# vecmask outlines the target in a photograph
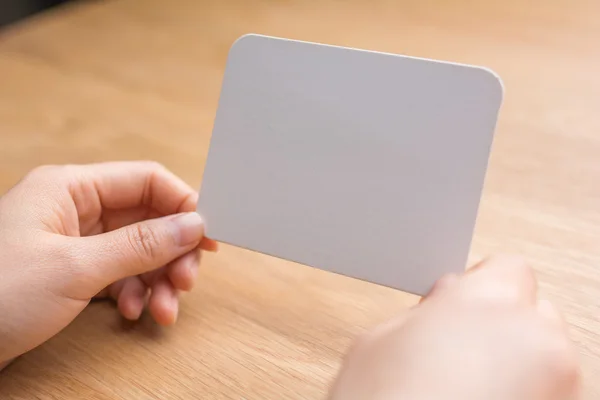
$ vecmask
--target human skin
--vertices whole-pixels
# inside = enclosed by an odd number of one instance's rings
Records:
[[[562,400],[573,399],[577,396],[579,375],[577,358],[572,344],[568,337],[566,324],[556,308],[546,300],[538,299],[536,278],[531,268],[522,259],[511,257],[497,257],[482,262],[463,276],[449,276],[439,281],[430,294],[417,306],[359,339],[346,358],[340,374],[331,391],[330,400],[391,400],[400,399],[423,400],[441,399],[462,400]]]
[[[124,317],[135,321],[146,308],[158,324],[169,325],[176,322],[179,292],[192,289],[198,269],[200,249],[216,251],[216,243],[205,238],[202,218],[194,212],[197,198],[195,191],[163,167],[152,162],[123,162],[76,166],[53,166],[37,168],[0,199],[0,369],[10,360],[38,346],[68,325],[94,297],[112,297]],[[561,400],[575,398],[578,386],[578,364],[565,324],[559,313],[548,301],[538,298],[536,278],[531,268],[520,258],[498,257],[482,262],[461,276],[448,276],[438,282],[420,304],[357,340],[347,356],[330,393],[330,400],[385,400],[400,399],[423,400]]]
[[[137,320],[146,307],[158,324],[169,325],[175,322],[178,310],[178,292],[193,287],[198,268],[200,247],[210,250],[216,250],[216,243],[204,238],[204,228],[201,217],[195,212],[197,194],[193,189],[163,167],[153,162],[118,162],[77,166],[48,166],[35,169],[0,199],[0,316],[0,362],[5,362],[34,348],[65,328],[88,304],[92,298],[109,296],[116,300],[120,312],[126,319]]]

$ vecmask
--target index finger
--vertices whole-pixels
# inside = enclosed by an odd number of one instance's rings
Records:
[[[182,180],[159,163],[146,161],[126,161],[124,162],[111,162],[85,165],[81,166],[82,175],[77,175],[79,180],[92,183],[102,207],[108,209],[128,209],[143,206],[150,207],[160,214],[168,215],[186,212],[191,212],[195,210],[198,196],[195,190]],[[198,248],[213,252],[218,251],[218,242],[205,237]]]
[[[108,209],[125,209],[143,206],[147,206],[152,208],[162,215],[168,215],[177,213],[194,211],[196,207],[197,193],[186,183],[159,163],[143,161],[133,161],[131,162],[112,162],[86,165],[82,166],[80,178],[93,183],[102,207]]]

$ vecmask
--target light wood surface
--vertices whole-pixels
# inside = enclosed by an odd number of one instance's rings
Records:
[[[116,0],[83,3],[54,11],[0,32],[0,191],[6,190],[33,166],[46,163],[71,163],[140,158],[161,161],[195,187],[199,187],[228,48],[242,33],[253,32],[489,66],[503,76],[506,92],[473,245],[472,261],[490,253],[511,252],[526,255],[539,273],[542,291],[563,308],[580,352],[584,378],[583,400],[600,397],[600,50],[600,2],[580,0],[485,1],[445,0],[384,1]],[[196,291],[184,298],[177,326],[160,330],[147,319],[138,324],[123,323],[109,303],[94,304],[65,331],[0,373],[0,398],[15,399],[321,399],[353,336],[416,302],[413,296],[225,246],[219,255],[205,257]]]

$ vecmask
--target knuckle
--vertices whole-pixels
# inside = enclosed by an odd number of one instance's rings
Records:
[[[64,165],[44,165],[36,167],[27,174],[23,180],[27,182],[38,183],[46,185],[50,183],[67,182],[77,177],[81,174],[80,166],[69,164]]]
[[[36,167],[29,172],[26,176],[26,180],[35,180],[46,177],[50,175],[53,175],[62,167],[54,165],[42,165]]]
[[[526,259],[520,256],[510,255],[497,255],[490,259],[488,263],[495,266],[495,271],[499,271],[501,269],[503,274],[513,277],[520,280],[535,280],[535,272]]]
[[[151,160],[147,160],[142,162],[144,166],[154,173],[157,173],[162,172],[167,170],[165,166],[159,162]]]
[[[66,191],[70,191],[71,185],[79,173],[75,165],[43,165],[35,168],[25,175],[18,185],[22,190],[35,192],[38,196],[43,196],[46,202],[50,200],[54,201],[62,196]]]
[[[157,255],[159,244],[158,235],[149,227],[143,224],[138,224],[131,227],[128,231],[128,239],[131,246],[138,257],[142,260],[154,259]]]
[[[537,295],[537,280],[535,272],[523,258],[511,256],[497,256],[486,261],[484,266],[477,272],[471,275],[463,289],[465,298],[470,301],[477,300],[480,304],[502,306],[520,306],[534,301]]]
[[[549,364],[556,375],[562,382],[568,382],[572,384],[576,383],[579,379],[579,367],[578,358],[573,344],[566,335],[560,335],[559,337],[555,338],[547,348],[546,353],[549,360]]]
[[[575,389],[580,381],[580,375],[579,358],[575,347],[564,329],[552,328],[548,326],[546,321],[538,321],[537,326],[537,335],[533,335],[537,338],[534,343],[535,353],[540,366],[544,370],[544,375],[550,377],[557,387]]]
[[[530,281],[535,281],[536,279],[535,272],[533,268],[529,265],[525,259],[518,257],[511,257],[512,262],[506,264],[506,268],[507,268],[517,276],[519,276],[523,279]]]

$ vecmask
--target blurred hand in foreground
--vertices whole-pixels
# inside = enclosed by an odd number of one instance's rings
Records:
[[[536,279],[531,269],[520,259],[503,257],[488,260],[481,263],[461,277],[449,276],[441,280],[421,303],[401,316],[359,339],[346,358],[340,374],[331,391],[331,400],[393,400],[400,399],[423,400],[441,399],[450,400],[562,400],[575,398],[578,386],[578,366],[574,350],[568,337],[566,325],[559,313],[548,301],[538,299]]]

